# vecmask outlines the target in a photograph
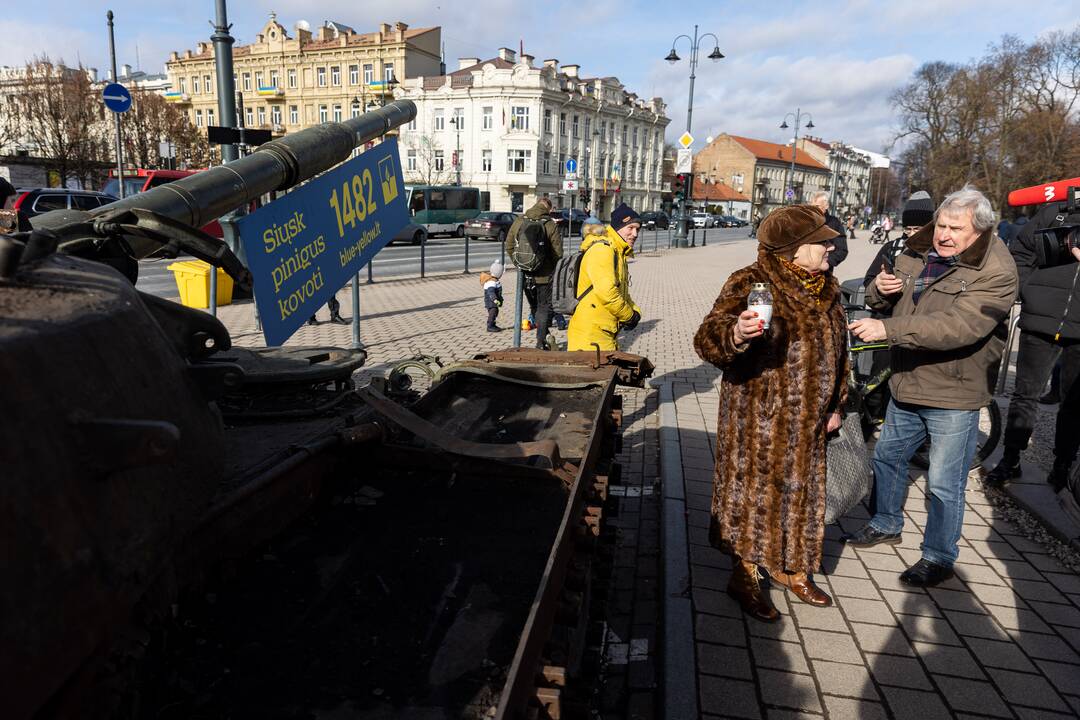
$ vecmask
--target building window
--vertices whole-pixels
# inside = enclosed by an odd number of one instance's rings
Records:
[[[369,85],[373,82],[374,78],[374,70],[372,64],[368,63],[363,65],[363,76],[365,85]]]
[[[253,111],[250,106],[245,108],[245,126],[250,127],[254,125]]]
[[[452,123],[457,131],[461,131],[465,129],[465,125],[464,108],[454,108],[453,112]]]
[[[257,89],[264,87],[263,78],[264,77],[262,72],[255,72],[255,84]]]
[[[511,130],[526,131],[529,129],[529,108],[526,106],[513,106],[511,117]]]
[[[551,158],[551,151],[544,151],[542,158],[542,173],[548,176],[551,172],[550,164]]]
[[[417,169],[417,151],[414,149],[407,150],[406,167],[406,171],[415,172]]]
[[[324,123],[328,121],[328,109],[326,105],[319,105],[319,122]]]
[[[543,116],[543,132],[546,134],[552,134],[552,110],[548,108],[549,109],[544,109]]]
[[[417,130],[418,124],[415,116],[407,125],[407,129],[413,131]]]
[[[192,86],[194,94],[201,94],[201,79],[197,76],[192,77]]]
[[[207,109],[207,125],[212,127],[215,123],[215,114],[213,109]]]
[[[326,78],[326,67],[320,67],[316,69],[317,87],[325,87],[327,83]]]
[[[557,173],[562,171],[566,164],[566,153],[560,152],[558,159],[558,165],[556,169]]]
[[[564,136],[567,132],[566,117],[566,113],[560,113],[560,117],[559,132],[560,136]]]
[[[203,127],[203,113],[201,109],[196,109],[195,112],[196,123],[196,127]]]
[[[244,91],[251,91],[251,73],[246,72],[242,74],[242,86]]]
[[[484,106],[482,109],[482,130],[491,130],[493,127],[493,106]]]
[[[632,146],[637,147],[639,138],[638,128],[634,126],[632,134]]]
[[[281,125],[282,119],[281,107],[276,105],[271,107],[271,120],[272,124],[277,125]]]
[[[443,150],[434,150],[434,170],[439,173],[445,169],[444,154]]]
[[[340,66],[332,66],[330,70],[331,81],[331,85],[336,87],[341,85],[341,77]]]
[[[606,123],[603,121],[601,121],[597,124],[599,125],[600,141],[605,143],[606,139]]]
[[[275,88],[275,89],[279,87],[279,72],[276,70],[270,70],[270,86]]]
[[[512,149],[507,151],[507,171],[513,173],[523,173],[528,172],[531,168],[531,162],[532,150]]]
[[[349,82],[352,86],[358,84],[359,80],[359,65],[349,65]]]
[[[335,122],[341,122],[343,118],[342,115],[342,106],[336,103],[333,107],[333,118]]]
[[[266,108],[261,106],[257,108],[258,125],[262,126],[266,124]]]
[[[591,143],[591,118],[586,116],[584,123],[584,130],[586,141]]]
[[[179,80],[179,92],[183,94],[187,92],[186,78],[180,77]]]
[[[653,144],[654,149],[659,149],[660,144],[659,137],[659,131],[654,131]]]
[[[288,69],[287,72],[287,83],[289,88],[297,88],[297,74],[295,69]]]
[[[624,146],[627,144],[628,134],[628,125],[624,124],[622,127],[622,143]]]
[[[384,82],[389,83],[394,80],[394,63],[384,63]]]
[[[289,123],[295,125],[299,124],[298,105],[291,105],[289,109]]]
[[[355,118],[360,116],[362,112],[361,106],[357,104],[353,104],[351,107],[351,118]]]
[[[445,120],[444,113],[443,109],[436,109],[434,112],[434,131],[440,131],[445,129]]]
[[[492,162],[492,151],[488,149],[482,151],[482,172],[491,172],[493,163]]]
[[[579,116],[575,114],[572,117],[572,137],[576,139],[580,137]]]

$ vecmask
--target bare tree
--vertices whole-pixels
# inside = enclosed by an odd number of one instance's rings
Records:
[[[83,68],[67,68],[62,62],[54,63],[45,55],[27,63],[25,77],[15,98],[23,136],[42,158],[47,171],[55,174],[61,185],[65,185],[69,178],[77,178],[87,184],[95,184],[100,175],[103,162],[108,159],[106,126],[103,103],[93,90],[88,76]]]
[[[414,170],[409,170],[407,165],[405,174],[410,182],[415,182],[426,185],[448,184],[453,176],[449,160],[439,143],[427,135],[418,135],[410,134],[405,143],[408,154],[415,154],[416,165]]]
[[[122,116],[124,132],[125,158],[131,163],[140,167],[151,168],[166,167],[167,161],[160,153],[161,143],[170,143],[175,150],[175,157],[188,166],[201,167],[210,162],[210,150],[206,137],[193,125],[185,114],[156,93],[137,88],[132,91],[132,107]]]

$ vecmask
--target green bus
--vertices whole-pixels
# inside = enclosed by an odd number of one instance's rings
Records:
[[[429,235],[446,234],[464,237],[464,222],[481,214],[481,194],[479,189],[470,187],[431,185],[406,186],[406,198],[412,223],[423,226]]]

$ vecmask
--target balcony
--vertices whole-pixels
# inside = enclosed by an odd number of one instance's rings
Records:
[[[276,86],[259,86],[257,89],[257,95],[269,99],[282,99],[285,95],[285,91],[283,88]]]
[[[185,92],[173,91],[175,92],[169,92],[164,94],[164,97],[167,102],[177,104],[191,104],[191,96]]]

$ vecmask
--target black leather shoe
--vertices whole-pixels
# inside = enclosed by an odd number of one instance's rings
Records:
[[[1047,481],[1052,487],[1055,492],[1059,491],[1067,485],[1071,463],[1065,463],[1059,460],[1055,460],[1051,471],[1047,477]]]
[[[985,484],[996,487],[1002,487],[1010,480],[1021,477],[1022,471],[1019,458],[1015,457],[1003,456],[1002,460],[992,470],[988,472],[984,479]]]
[[[345,319],[339,314],[334,313],[336,314],[332,314],[330,322],[334,324],[346,325],[349,324],[349,321]]]
[[[903,572],[900,576],[900,581],[908,585],[920,587],[933,587],[955,575],[952,567],[938,564],[923,558],[914,565]]]
[[[881,532],[868,524],[854,533],[842,535],[841,541],[854,547],[869,547],[881,544],[899,544],[902,540],[901,533],[890,534]]]

